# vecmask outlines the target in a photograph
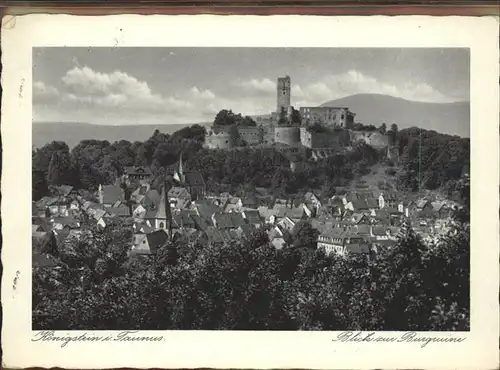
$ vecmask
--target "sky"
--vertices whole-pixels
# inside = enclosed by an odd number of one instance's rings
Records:
[[[106,47],[92,48],[58,47],[56,48],[33,48],[33,122],[81,122],[106,125],[199,123],[212,121],[216,113],[222,109],[230,109],[244,115],[268,114],[276,109],[276,80],[278,76],[290,75],[292,86],[292,103],[295,107],[319,105],[328,101],[360,93],[378,93],[415,101],[442,103],[469,100],[470,80],[469,50],[441,48],[272,48],[116,48]]]

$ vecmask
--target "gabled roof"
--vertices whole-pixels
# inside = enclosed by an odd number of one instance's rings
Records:
[[[286,208],[284,214],[285,216],[290,218],[293,219],[299,219],[303,217],[304,213],[304,209],[301,207],[295,207],[293,208]]]
[[[168,240],[168,236],[166,232],[161,229],[148,234],[146,234],[146,236],[149,246],[151,254],[155,254],[160,247],[165,244]]]
[[[433,210],[438,212],[439,211],[448,204],[447,203],[446,201],[436,201],[432,202],[432,204]]]
[[[244,207],[249,207],[247,208],[253,207],[251,208],[257,207],[258,203],[258,202],[256,197],[252,195],[253,196],[246,196],[242,198],[242,203]]]
[[[97,209],[93,215],[93,218],[98,221],[103,217],[106,215],[106,211],[105,210]]]
[[[275,210],[272,207],[271,209],[265,206],[259,206],[258,209],[259,214],[262,218],[266,220],[270,218],[271,216],[275,216],[276,214]]]
[[[232,223],[234,228],[238,228],[238,227],[246,225],[245,219],[243,217],[241,213],[232,213],[230,214],[231,222]]]
[[[323,231],[320,235],[324,237],[336,239],[338,238],[342,238],[345,236],[346,232],[347,231],[342,228],[331,228]]]
[[[221,212],[220,208],[213,204],[199,204],[195,206],[195,208],[200,216],[206,219],[211,219],[212,215],[216,213]]]
[[[253,224],[258,224],[262,223],[262,221],[259,212],[256,210],[245,210],[243,213],[244,216],[248,223]]]
[[[186,188],[182,187],[172,187],[168,192],[169,199],[170,198],[175,198],[186,199],[190,199],[191,197],[190,193],[189,192]]]
[[[121,217],[125,217],[130,216],[128,207],[110,207],[105,210],[112,216]]]
[[[219,212],[214,214],[214,217],[216,224],[217,229],[220,229],[233,228],[235,227],[232,221],[231,215],[228,213],[226,213]]]
[[[213,226],[210,221],[210,218],[206,219],[208,218],[201,217],[197,215],[191,215],[191,217],[193,220],[195,224],[196,228],[197,228],[203,231],[206,231],[208,227],[213,227]]]
[[[68,196],[71,192],[73,190],[73,186],[67,185],[61,185],[54,188],[54,189],[57,195],[64,196]]]
[[[374,226],[373,225],[372,230],[373,235],[380,236],[386,236],[387,234],[387,228],[383,226]]]
[[[161,201],[161,196],[157,190],[155,189],[151,189],[145,193],[145,198],[149,199],[153,206],[158,207]],[[144,203],[144,199],[140,202],[143,203]]]
[[[181,212],[174,214],[173,217],[174,224],[179,228],[181,227],[190,228],[195,228],[196,225],[191,215],[188,211],[181,211]]]
[[[52,220],[54,220],[53,224],[59,224],[63,225],[63,227],[67,226],[71,228],[78,228],[79,226],[79,220],[76,219],[72,217],[57,217]]]
[[[37,202],[37,207],[43,209],[48,207],[52,205],[56,205],[58,202],[58,198],[54,197],[44,197]]]
[[[355,231],[358,235],[370,235],[370,225],[357,225]]]
[[[370,208],[366,200],[364,199],[357,199],[359,200],[354,200],[352,201],[353,207],[356,210],[365,210]]]
[[[416,204],[417,208],[424,208],[427,204],[428,202],[429,204],[429,200],[425,199],[420,199],[416,201]]]
[[[355,224],[356,224],[360,223],[363,219],[364,217],[366,220],[366,216],[364,214],[360,213],[354,213],[351,217],[352,222]]]
[[[113,204],[118,201],[124,200],[124,198],[123,189],[118,186],[112,185],[106,185],[102,187],[103,203],[108,204]]]
[[[224,211],[228,213],[231,212],[237,212],[241,209],[240,208],[237,204],[229,203],[224,207]]]

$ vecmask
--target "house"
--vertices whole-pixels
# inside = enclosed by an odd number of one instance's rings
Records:
[[[242,212],[242,215],[245,220],[247,224],[251,225],[256,228],[260,228],[261,227],[263,223],[260,215],[258,211],[256,210],[246,210]]]
[[[317,230],[321,233],[329,229],[335,228],[334,227],[334,223],[332,222],[327,222],[321,221],[317,219],[312,219],[310,222],[312,227]]]
[[[417,212],[419,212],[427,210],[432,210],[434,209],[431,201],[430,201],[426,199],[420,199],[415,202],[416,207],[415,207]]]
[[[259,214],[262,219],[263,219],[265,223],[269,224],[273,224],[275,223],[277,218],[276,216],[276,212],[272,207],[271,209],[266,206],[259,206],[258,209]]]
[[[255,229],[252,225],[248,224],[245,224],[240,226],[236,229],[242,238],[247,239],[249,239],[252,235]]]
[[[370,221],[366,215],[362,213],[354,212],[350,217],[345,219],[349,224],[354,225],[358,225],[363,224],[367,225],[370,224]]]
[[[410,215],[410,210],[414,202],[410,200],[403,200],[405,201],[400,201],[397,206],[398,212],[402,214],[406,217],[409,217]]]
[[[45,209],[41,209],[38,207],[36,202],[32,202],[32,218],[39,217],[46,217],[47,213]]]
[[[356,212],[371,213],[378,209],[378,203],[372,198],[368,198],[366,199],[360,199],[354,200],[346,204],[346,208],[352,210]]]
[[[229,197],[226,201],[224,206],[221,208],[223,208],[225,212],[241,212],[243,205],[242,199],[238,197]]]
[[[61,186],[56,186],[52,188],[52,193],[56,196],[65,198],[70,196],[71,195],[76,195],[76,191],[74,190],[73,186],[67,185],[59,185]]]
[[[191,215],[189,211],[184,210],[180,212],[173,214],[173,224],[175,228],[180,229],[196,229],[196,224]]]
[[[238,213],[225,213],[219,212],[212,215],[212,221],[214,226],[218,229],[235,229],[241,226],[246,224],[246,223],[242,215]]]
[[[132,227],[133,227],[133,230],[134,234],[146,234],[150,233],[154,231],[148,224],[141,222],[135,222]]]
[[[159,192],[155,189],[149,189],[140,200],[140,205],[142,205],[145,209],[149,210],[150,209],[158,209],[159,205],[161,201],[161,196]]]
[[[287,231],[290,232],[292,231],[296,223],[290,218],[289,217],[285,217],[279,221],[278,224],[282,229]]]
[[[122,207],[110,207],[106,209],[107,213],[112,217],[117,217],[122,218],[131,217],[130,211],[128,207],[124,206],[120,206]]]
[[[297,222],[305,218],[305,213],[304,208],[299,206],[300,207],[295,207],[291,208],[287,207],[283,207],[279,209],[278,218],[282,218],[286,217],[290,219],[295,222]]]
[[[124,201],[124,193],[122,188],[118,186],[114,185],[104,185],[106,186],[99,185],[98,193],[98,197],[99,203],[105,207],[111,207],[118,201]]]
[[[134,243],[132,246],[130,253],[132,255],[152,255],[156,254],[159,249],[168,242],[168,233],[164,230],[158,230],[148,234],[143,234],[134,239]]]
[[[317,196],[312,192],[307,192],[304,196],[304,200],[306,203],[309,202],[316,208],[320,208],[322,205],[322,204],[318,196]]]
[[[193,209],[194,213],[202,218],[206,219],[207,220],[211,220],[212,216],[216,213],[221,212],[221,209],[214,204],[198,204],[193,207]]]
[[[211,216],[210,218],[200,217],[199,215],[195,214],[191,214],[190,217],[193,221],[195,225],[196,230],[202,231],[206,231],[208,227],[213,227],[212,223],[211,222]]]
[[[52,219],[51,220],[53,226],[52,230],[72,229],[76,229],[80,228],[80,221],[72,217],[57,217]]]
[[[242,203],[243,209],[253,210],[257,210],[258,207],[260,203],[256,196],[250,195],[252,196],[246,196],[242,198]]]
[[[449,205],[447,201],[436,201],[431,203],[433,208],[434,213],[436,214],[437,218],[441,219],[445,219],[451,216],[453,211],[453,208]]]
[[[59,199],[54,197],[43,197],[43,198],[39,200],[36,204],[37,208],[46,212],[51,215],[54,215],[59,213]]]
[[[148,183],[143,183],[132,192],[130,196],[130,201],[139,204],[146,195],[146,194],[150,189],[150,184]]]
[[[144,206],[140,205],[138,205],[134,210],[132,216],[134,218],[139,218],[141,219],[145,217],[147,212],[148,212]]]
[[[364,224],[354,226],[351,231],[357,236],[361,238],[366,242],[370,242],[372,238],[371,232],[372,226]]]
[[[267,232],[270,242],[275,248],[279,250],[283,248],[286,244],[285,240],[284,239],[284,234],[280,227],[276,226]]]
[[[44,231],[41,225],[33,224],[32,225],[32,233],[39,232],[44,232]]]
[[[370,235],[373,243],[377,243],[387,241],[392,241],[396,240],[397,236],[397,231],[395,235],[394,233],[396,229],[397,228],[391,228],[384,226],[373,226],[371,229]]]
[[[187,201],[187,200],[191,201],[191,195],[186,188],[182,187],[173,187],[169,190],[168,195],[169,199],[171,203],[173,202],[175,203],[180,200]]]
[[[108,215],[106,211],[105,210],[97,209],[92,215],[93,218],[96,222],[97,226],[104,228],[106,227],[106,223],[105,219]]]
[[[379,200],[379,207],[382,199],[382,204],[383,206],[378,208],[383,208],[387,206],[393,207],[397,207],[397,203],[398,204],[401,197],[396,191],[388,191],[381,194],[380,193]]]
[[[342,228],[332,228],[323,231],[318,237],[317,244],[317,249],[323,249],[326,254],[331,254],[335,253],[339,255],[345,255],[344,245],[345,243],[345,230]]]
[[[419,219],[427,220],[436,217],[437,215],[432,204],[433,203],[428,200],[424,199],[421,199],[416,202],[416,205],[415,210],[413,216]]]
[[[125,176],[128,180],[135,181],[147,180],[151,180],[151,179],[153,175],[150,169],[140,166],[131,166],[125,168]]]

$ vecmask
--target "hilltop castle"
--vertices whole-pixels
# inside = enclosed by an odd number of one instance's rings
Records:
[[[361,132],[353,131],[355,113],[351,112],[348,107],[300,107],[298,111],[291,105],[291,79],[288,75],[284,77],[278,77],[276,87],[276,111],[265,117],[259,117],[255,126],[245,125],[213,125],[207,130],[206,141],[206,147],[214,149],[230,149],[241,146],[274,145],[289,147],[304,147],[312,149],[336,149],[349,146],[355,141],[362,140],[369,144],[380,148],[387,147],[388,141],[386,136],[378,132]]]

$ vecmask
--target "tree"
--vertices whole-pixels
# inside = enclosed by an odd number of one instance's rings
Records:
[[[49,191],[45,172],[41,170],[37,170],[33,169],[32,172],[32,197],[33,201],[37,201],[47,195],[48,195]]]
[[[293,109],[291,118],[291,122],[294,124],[301,124],[302,120],[302,118],[299,111],[295,109]]]
[[[319,233],[319,231],[311,226],[310,222],[304,221],[300,221],[295,224],[292,230],[293,247],[297,248],[301,248],[316,249],[317,244],[317,240]]]
[[[385,134],[387,130],[387,127],[385,122],[383,122],[379,128],[380,133]]]
[[[51,185],[58,186],[56,185],[72,184],[74,180],[73,170],[70,157],[68,152],[60,151],[55,151],[52,155],[48,170],[47,178],[47,182]]]

